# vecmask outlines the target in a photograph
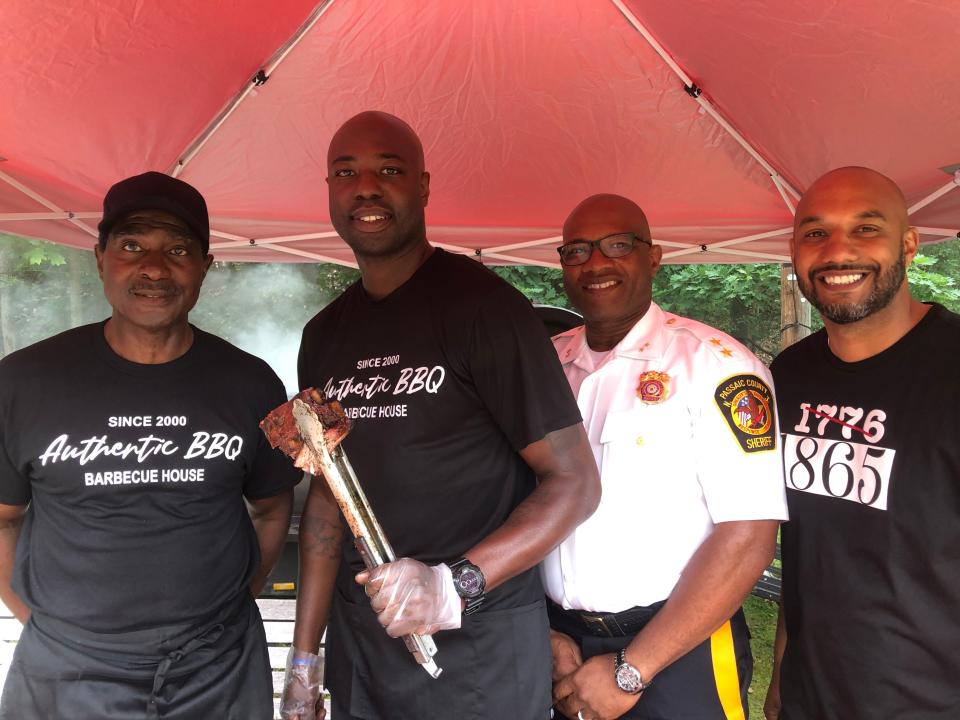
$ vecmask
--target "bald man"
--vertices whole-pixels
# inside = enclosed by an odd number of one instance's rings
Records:
[[[293,666],[311,667],[324,626],[328,627],[326,678],[335,720],[420,720],[427,718],[546,720],[550,708],[549,636],[537,563],[597,506],[600,483],[578,411],[543,327],[524,297],[474,260],[437,250],[427,242],[424,211],[430,190],[421,143],[407,123],[385,113],[367,112],[348,120],[333,137],[327,158],[331,222],[356,256],[362,278],[313,319],[305,329],[299,357],[299,381],[341,401],[356,425],[344,444],[366,494],[400,560],[365,573],[358,553],[344,538],[339,512],[322,479],[313,480],[300,527],[301,567]],[[434,680],[418,667],[398,637],[413,632],[434,634],[442,675]],[[285,717],[312,717],[311,710],[295,682],[285,696]]]
[[[541,567],[550,605],[556,706],[566,718],[678,718],[703,720],[745,717],[752,661],[741,603],[773,556],[779,521],[787,516],[775,429],[774,400],[768,371],[743,345],[720,331],[664,311],[652,302],[652,281],[660,265],[662,249],[653,243],[645,214],[633,201],[614,195],[597,195],[582,201],[566,220],[560,252],[566,293],[585,318],[585,326],[555,337],[554,343],[585,420],[590,444],[601,472],[603,492],[600,508],[549,555]]]
[[[766,718],[782,720],[908,718],[915,720],[943,720],[960,717],[960,461],[960,317],[937,305],[924,304],[911,297],[905,274],[918,249],[918,231],[909,225],[905,197],[891,180],[867,168],[842,168],[824,175],[808,189],[797,208],[791,251],[800,289],[823,316],[824,329],[784,351],[771,366],[778,390],[790,522],[782,528],[783,594],[774,675],[765,707]]]

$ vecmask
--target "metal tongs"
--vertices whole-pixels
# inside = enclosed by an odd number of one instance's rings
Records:
[[[293,399],[292,414],[299,432],[319,463],[321,471],[349,526],[354,538],[354,543],[367,569],[372,569],[385,563],[394,561],[396,556],[366,498],[345,452],[339,444],[331,451],[324,437],[324,426],[307,404],[298,399]],[[442,671],[433,658],[437,650],[431,635],[410,634],[402,637],[407,649],[426,672],[433,678],[439,677]]]

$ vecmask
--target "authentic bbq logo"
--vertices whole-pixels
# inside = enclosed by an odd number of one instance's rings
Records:
[[[727,379],[720,383],[715,393],[715,400],[720,411],[743,450],[748,453],[772,450],[776,448],[774,428],[774,410],[772,393],[768,385],[756,375],[738,375]]]
[[[669,382],[671,377],[666,373],[654,371],[645,372],[640,375],[636,392],[638,398],[643,402],[647,404],[656,404],[664,401],[670,394]]]

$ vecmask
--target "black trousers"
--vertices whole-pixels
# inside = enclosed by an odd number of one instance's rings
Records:
[[[548,625],[543,600],[520,607],[490,610],[463,617],[460,630],[441,631],[433,636],[439,651],[435,659],[443,671],[439,678],[433,679],[417,665],[400,639],[389,638],[366,600],[354,604],[337,592],[328,626],[326,658],[326,685],[332,696],[331,715],[334,720],[549,720],[551,701],[550,656]]]
[[[747,691],[752,677],[753,662],[749,644],[749,632],[741,609],[736,614],[703,643],[659,673],[634,707],[621,718],[625,720],[743,720],[748,717]],[[561,614],[551,611],[550,620],[553,629],[571,636],[579,644],[584,660],[597,655],[615,653],[627,646],[636,635],[620,637],[597,637],[586,633],[576,624],[565,621]],[[563,716],[557,712],[554,717],[563,720]]]
[[[262,622],[254,600],[246,595],[202,623],[189,627],[128,633],[113,636],[87,633],[36,613],[25,626],[18,642],[0,701],[0,717],[4,720],[161,720],[196,720],[203,718],[238,720],[266,720],[273,717],[272,678]]]

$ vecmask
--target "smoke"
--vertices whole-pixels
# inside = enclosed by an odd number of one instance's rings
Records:
[[[190,316],[193,324],[221,337],[242,349],[266,361],[282,380],[289,398],[298,391],[296,362],[303,326],[329,301],[329,293],[317,283],[315,266],[288,264],[216,264],[207,276],[198,302]]]
[[[351,280],[353,271],[342,268],[304,264],[259,264],[215,263],[205,280],[198,303],[189,316],[193,324],[265,360],[281,378],[289,397],[297,392],[296,361],[302,330],[307,321]],[[77,326],[102,320],[110,316],[112,311],[105,299],[92,252],[59,248],[51,249],[66,262],[57,265],[47,261],[33,265],[23,259],[23,250],[33,247],[16,238],[17,245],[6,244],[6,272],[0,272],[0,356]]]

